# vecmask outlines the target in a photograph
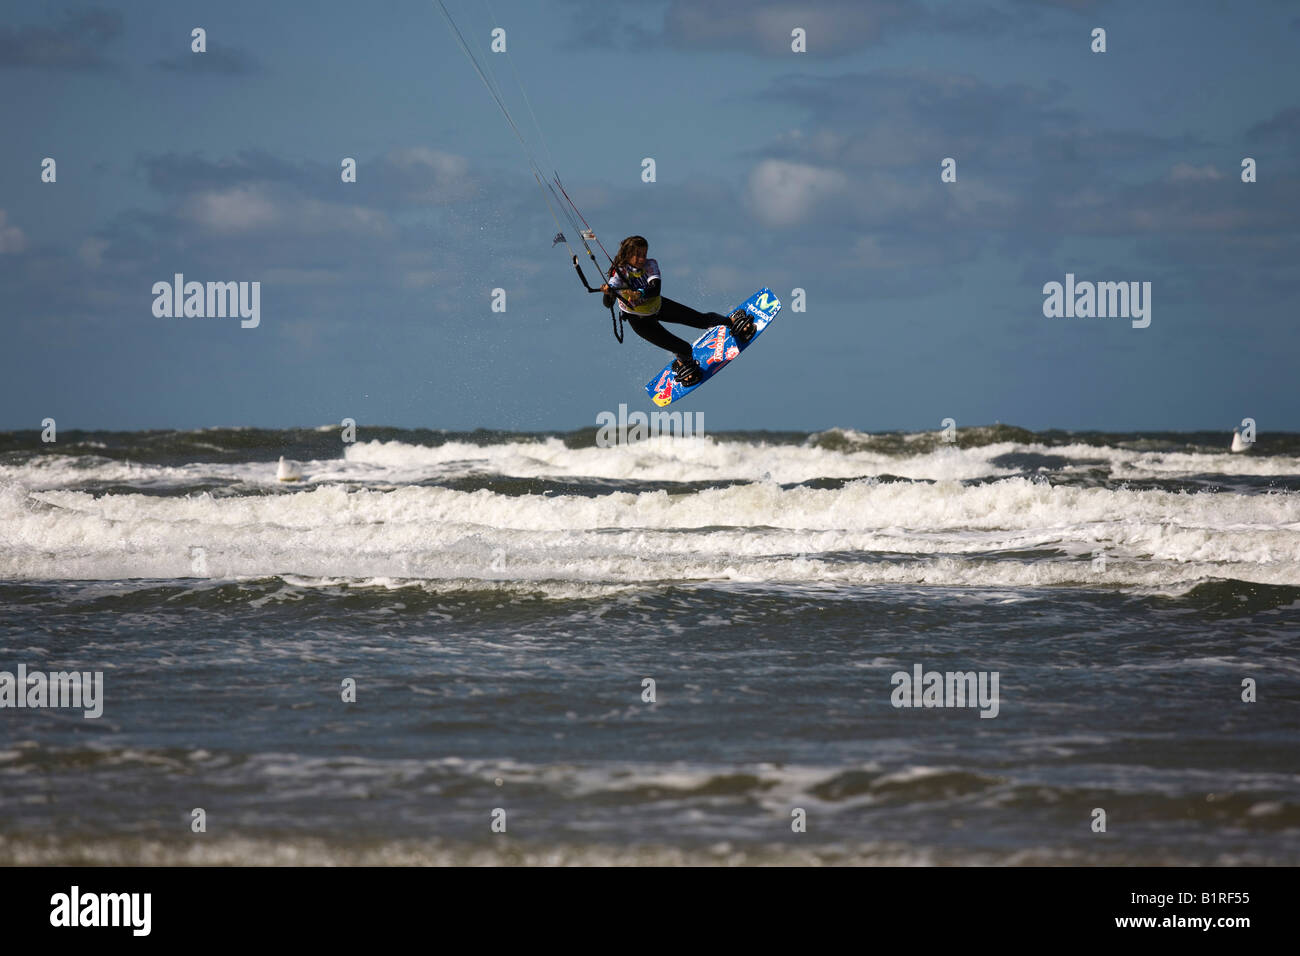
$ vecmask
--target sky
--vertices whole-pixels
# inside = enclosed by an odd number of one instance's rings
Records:
[[[625,234],[646,235],[669,297],[703,311],[728,312],[765,285],[787,305],[752,350],[682,403],[712,430],[923,430],[1001,422],[1040,430],[1225,430],[1253,417],[1260,431],[1300,431],[1300,263],[1300,5],[1288,0],[821,0],[799,3],[729,0],[444,2],[493,78],[543,174],[557,173],[609,252]],[[607,312],[578,283],[527,156],[434,2],[292,3],[139,0],[124,4],[6,3],[0,26],[0,429],[111,429],[373,425],[453,429],[563,430],[593,426],[602,411],[653,410],[643,386],[672,357],[631,333],[618,345]],[[1046,317],[1044,285],[1076,281],[1150,283],[1150,326],[1119,318]],[[260,319],[155,316],[155,282],[260,282]],[[492,29],[504,30],[506,53],[490,52]],[[343,182],[343,159],[356,160],[356,182]],[[206,52],[191,50],[193,29],[205,30]],[[1241,181],[1246,157],[1255,160],[1255,182]],[[505,289],[505,311],[493,311],[493,289]]]

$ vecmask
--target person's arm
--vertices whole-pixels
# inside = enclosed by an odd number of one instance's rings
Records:
[[[616,299],[621,299],[627,302],[629,293],[623,290],[621,296],[617,290],[622,290],[623,285],[621,276],[616,272],[614,275],[609,277],[607,282],[601,286],[601,290],[604,294],[602,300],[605,308],[612,308]]]
[[[642,301],[652,299],[661,295],[661,279],[657,260],[648,259],[645,264],[646,283],[642,297]]]
[[[641,298],[640,292],[634,289],[628,288],[621,273],[615,272],[601,288],[605,294],[603,300],[606,308],[612,307],[615,299],[620,299],[625,303],[631,305]]]

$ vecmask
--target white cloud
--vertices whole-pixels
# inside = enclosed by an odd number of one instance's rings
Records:
[[[437,273],[432,270],[410,270],[403,273],[403,284],[406,289],[418,289],[431,288],[435,283]]]
[[[7,213],[0,209],[0,254],[22,252],[26,247],[26,238],[21,230],[16,226],[6,226]]]
[[[255,187],[241,186],[225,190],[203,192],[189,200],[184,211],[185,218],[213,231],[222,233],[251,231],[273,225],[280,219],[273,201]]]
[[[408,200],[413,202],[442,203],[467,198],[473,194],[474,185],[469,174],[470,164],[465,157],[427,147],[409,147],[392,151],[386,158],[397,169],[406,175],[399,180],[405,184]]]
[[[103,255],[110,245],[108,241],[97,237],[91,237],[82,242],[78,250],[78,255],[85,264],[93,269],[100,269],[103,263]]]
[[[838,171],[801,163],[778,160],[763,160],[751,173],[748,189],[748,197],[756,217],[768,225],[779,226],[791,225],[807,219],[815,210],[817,206],[842,192],[848,185],[848,178]]]
[[[260,274],[261,281],[270,284],[289,286],[304,286],[315,287],[325,285],[334,285],[342,281],[342,277],[338,271],[324,268],[287,268],[268,268]]]
[[[262,186],[242,186],[223,190],[205,191],[187,200],[179,212],[182,218],[216,234],[268,233],[319,236],[335,232],[372,235],[387,235],[392,229],[386,214],[381,211],[354,204],[336,203],[284,194],[274,195],[270,188]]]
[[[874,270],[903,268],[917,264],[910,257],[894,247],[882,244],[878,236],[861,236],[855,242],[850,256],[861,268]]]
[[[706,289],[713,290],[735,292],[739,291],[743,277],[741,271],[726,265],[711,265],[704,268],[701,273],[701,279]]]
[[[792,28],[801,26],[806,32],[809,56],[842,53],[878,42],[893,28],[904,26],[921,15],[924,9],[914,0],[796,0],[792,2],[766,2],[758,6],[751,0],[674,0],[665,14],[665,39],[672,43],[698,49],[741,49],[762,54],[787,54],[791,52]]]
[[[1178,163],[1172,167],[1168,177],[1171,182],[1184,182],[1207,181],[1222,179],[1224,175],[1212,164],[1208,164],[1202,167],[1198,167],[1184,163]]]
[[[439,150],[426,147],[410,147],[394,150],[391,155],[393,161],[397,166],[406,167],[414,165],[426,166],[442,177],[453,178],[464,176],[468,170],[468,162],[466,158]]]

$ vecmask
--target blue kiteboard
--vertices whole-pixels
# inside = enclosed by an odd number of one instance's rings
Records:
[[[719,325],[705,331],[692,345],[692,352],[703,373],[701,380],[691,387],[684,387],[678,383],[670,363],[646,385],[646,390],[656,405],[663,407],[683,397],[704,384],[746,349],[751,346],[780,310],[781,303],[769,289],[764,288],[745,301],[739,308],[746,310],[754,321],[755,333],[746,343],[739,343],[725,325]]]

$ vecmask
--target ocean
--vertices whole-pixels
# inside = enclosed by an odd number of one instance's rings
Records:
[[[1249,454],[1229,454],[1230,433],[1066,433],[998,425],[941,433],[745,432],[599,446],[594,427],[562,434],[363,428],[347,443],[338,429],[86,432],[0,433],[0,864],[1300,864],[1300,434],[1262,435]],[[99,717],[53,696],[30,707],[15,676],[100,673]],[[301,481],[277,481],[279,457],[301,462]]]

